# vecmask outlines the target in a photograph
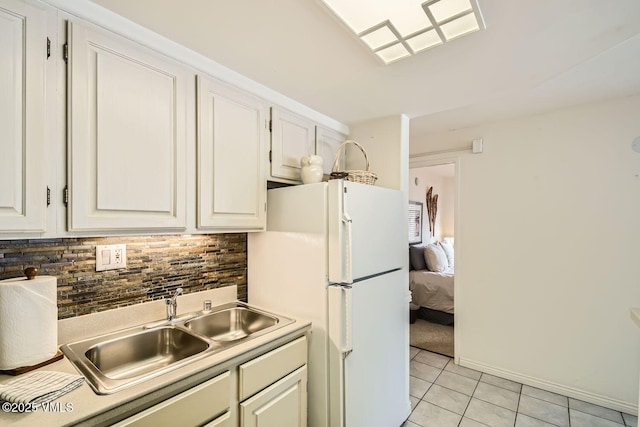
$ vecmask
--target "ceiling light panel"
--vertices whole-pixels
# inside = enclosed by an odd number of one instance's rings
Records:
[[[338,17],[372,50],[386,63],[392,62],[438,45],[457,37],[485,28],[476,0],[374,0],[320,0]],[[398,40],[399,43],[388,46]]]
[[[411,53],[400,43],[375,52],[386,64],[402,59],[411,55]]]
[[[422,51],[442,44],[443,42],[438,33],[433,29],[426,32],[410,38],[406,40],[409,45],[414,53],[418,53]]]
[[[473,14],[469,14],[458,18],[448,22],[448,23],[442,25],[441,29],[447,40],[448,41],[466,34],[477,31],[479,27],[478,23]]]
[[[380,28],[360,37],[373,51],[385,45],[395,42],[399,41],[397,37],[386,25]]]
[[[428,4],[429,9],[438,23],[441,23],[461,13],[470,12],[473,10],[469,0],[441,0]]]
[[[387,20],[404,36],[421,30],[431,25],[429,19],[422,10],[421,1],[411,0],[321,0],[352,29],[357,35]]]

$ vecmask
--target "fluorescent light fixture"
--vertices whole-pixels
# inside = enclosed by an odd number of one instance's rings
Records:
[[[394,45],[377,50],[375,52],[385,63],[389,63],[409,56],[412,54],[400,43],[393,44]]]
[[[454,39],[485,28],[484,22],[476,0],[320,0],[338,17],[379,57],[387,64],[442,44]]]
[[[448,22],[444,24],[440,27],[447,40],[447,41],[470,33],[479,30],[479,26],[476,19],[473,15],[466,15],[453,20]]]
[[[434,28],[423,33],[417,35],[406,40],[409,45],[414,53],[418,53],[429,48],[434,47],[443,43],[443,41],[435,30]]]
[[[384,26],[362,36],[361,38],[373,51],[383,46],[387,45],[391,43],[397,42],[397,37],[388,27]]]

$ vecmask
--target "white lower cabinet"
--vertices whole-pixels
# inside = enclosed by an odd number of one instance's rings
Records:
[[[228,411],[227,412],[208,423],[203,426],[205,427],[230,427],[233,425],[232,420],[231,413],[232,412]]]
[[[223,368],[228,370],[207,381],[112,425],[116,427],[193,427],[197,426],[214,427],[307,427],[307,337],[302,336],[256,357],[248,357]]]
[[[230,426],[231,424],[225,424],[225,420],[230,420],[230,405],[231,383],[230,374],[228,371],[203,383],[145,410],[116,424],[115,427],[152,427],[199,426],[204,424],[215,426]]]
[[[306,336],[293,341],[239,366],[240,427],[246,427],[306,427],[307,415],[307,345]]]
[[[301,427],[307,425],[307,370],[305,365],[273,384],[254,396],[240,403],[240,426],[245,427],[271,426],[276,427]]]

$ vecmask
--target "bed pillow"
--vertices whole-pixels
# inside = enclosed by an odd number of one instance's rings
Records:
[[[451,247],[451,244],[447,242],[439,242],[439,244],[443,250],[447,258],[449,268],[453,268],[454,266],[454,249],[452,245]]]
[[[424,255],[424,247],[420,245],[409,246],[410,256],[410,263],[414,270],[426,270],[427,268]]]
[[[409,258],[409,269],[410,271],[415,270],[413,266],[413,264],[411,258],[411,247],[409,247],[409,254],[408,252]]]
[[[438,243],[433,243],[424,247],[424,257],[428,270],[434,272],[442,272],[448,268],[448,261],[445,253]]]

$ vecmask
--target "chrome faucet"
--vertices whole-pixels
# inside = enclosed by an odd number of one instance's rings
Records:
[[[167,320],[170,321],[174,319],[177,315],[177,297],[183,293],[183,288],[177,288],[174,293],[170,298],[165,299],[166,304],[166,308]]]

